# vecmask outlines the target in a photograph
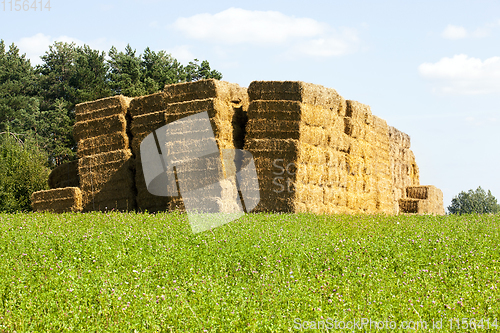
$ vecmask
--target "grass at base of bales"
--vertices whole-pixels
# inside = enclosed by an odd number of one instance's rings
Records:
[[[500,313],[500,215],[425,216],[384,216],[380,215],[326,216],[307,214],[250,214],[214,230],[197,234],[191,232],[186,215],[178,213],[141,214],[113,213],[70,213],[60,214],[36,213],[0,214],[0,332],[98,331],[103,332],[272,332],[308,330],[320,327],[337,331],[350,321],[360,323],[363,318],[397,326],[393,331],[404,331],[400,325],[426,325],[430,328],[442,319],[442,332],[458,331],[457,322],[482,324],[484,329],[498,329]]]

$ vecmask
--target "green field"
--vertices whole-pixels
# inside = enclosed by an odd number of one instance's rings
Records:
[[[0,215],[0,332],[52,332],[67,331],[96,332],[226,332],[349,331],[342,325],[357,324],[354,331],[388,331],[386,326],[397,325],[392,331],[416,331],[412,329],[400,329],[401,325],[425,331],[442,322],[442,332],[498,331],[500,324],[500,215],[426,216],[321,216],[305,214],[251,214],[212,231],[192,234],[185,214],[88,213],[64,214],[19,213]]]

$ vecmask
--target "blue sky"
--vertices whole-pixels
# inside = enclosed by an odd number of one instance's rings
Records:
[[[67,1],[51,0],[51,10],[10,11],[10,5],[0,3],[0,38],[8,44],[14,42],[35,64],[40,63],[40,57],[54,41],[72,41],[106,51],[113,45],[122,51],[128,43],[140,53],[147,47],[157,51],[166,50],[186,65],[192,59],[209,60],[212,67],[222,72],[224,80],[246,86],[253,80],[299,80],[323,85],[337,90],[343,97],[370,105],[373,113],[411,136],[412,147],[419,165],[422,184],[433,184],[443,190],[445,207],[461,191],[481,186],[490,190],[500,200],[499,152],[500,130],[500,1],[314,1],[301,2],[279,1],[181,1],[137,0]]]

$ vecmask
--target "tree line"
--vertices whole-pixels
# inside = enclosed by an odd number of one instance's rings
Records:
[[[164,51],[153,52],[148,46],[141,55],[128,44],[124,51],[118,51],[114,46],[107,52],[91,49],[88,45],[78,46],[73,43],[54,42],[41,58],[42,63],[34,67],[24,54],[20,54],[18,47],[14,43],[7,48],[2,39],[0,45],[0,133],[14,133],[23,143],[27,141],[38,146],[42,152],[47,154],[48,167],[53,167],[76,158],[76,144],[72,135],[72,128],[75,121],[74,110],[76,104],[120,94],[131,97],[159,92],[167,84],[195,81],[210,78],[221,79],[222,75],[219,71],[211,69],[208,61],[193,60],[187,65],[183,65],[170,54]]]

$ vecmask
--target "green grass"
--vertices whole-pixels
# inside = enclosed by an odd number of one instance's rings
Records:
[[[0,332],[52,332],[57,331],[106,332],[269,332],[298,331],[299,326],[308,332],[315,325],[345,322],[367,318],[376,321],[393,321],[398,327],[405,321],[413,321],[413,326],[424,321],[432,328],[432,321],[443,320],[442,332],[471,331],[450,326],[450,318],[472,318],[478,323],[483,319],[483,328],[477,326],[477,331],[496,331],[492,325],[500,318],[500,215],[434,216],[320,216],[305,214],[253,214],[208,232],[192,234],[185,214],[126,214],[118,213],[60,214],[0,214]]]

